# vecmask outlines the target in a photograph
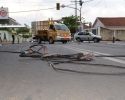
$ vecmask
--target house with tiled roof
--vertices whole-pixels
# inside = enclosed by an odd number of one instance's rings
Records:
[[[88,29],[89,27],[89,26],[84,24],[84,29]]]
[[[125,17],[97,17],[93,24],[92,28],[95,28],[96,30],[96,34],[101,35],[102,36],[104,40],[112,40],[113,37],[116,37],[116,39],[123,40],[125,40]]]
[[[125,17],[97,17],[93,25],[93,28],[102,27],[113,30],[125,30]]]

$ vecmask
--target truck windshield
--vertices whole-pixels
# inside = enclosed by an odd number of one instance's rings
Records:
[[[67,26],[65,25],[55,25],[57,30],[69,30]]]

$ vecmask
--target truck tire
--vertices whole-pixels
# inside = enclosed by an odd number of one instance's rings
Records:
[[[66,44],[67,42],[68,41],[63,42]]]
[[[66,41],[62,41],[63,44],[66,44],[68,42]]]
[[[38,44],[41,44],[41,38],[38,38]]]
[[[52,38],[49,38],[49,44],[54,44],[54,42]]]

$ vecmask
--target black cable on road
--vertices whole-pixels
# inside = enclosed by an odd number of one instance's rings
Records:
[[[1,52],[12,53],[20,53],[22,52],[16,51],[0,51]]]
[[[73,72],[73,73],[80,73],[80,74],[90,74],[90,75],[125,75],[125,72],[118,72],[116,73],[115,71],[114,73],[86,72],[86,71],[77,71],[77,70],[71,70],[71,69],[62,69],[62,68],[57,68],[57,67],[55,67],[54,63],[51,62],[48,60],[49,65],[52,66],[53,69],[54,69],[55,71]],[[114,67],[118,67],[121,68],[121,66],[114,66]],[[104,66],[110,66],[110,65],[104,65]],[[91,65],[91,64],[89,64],[87,63],[87,65]],[[123,69],[125,69],[125,67],[124,68],[122,67]],[[99,65],[102,65],[102,64],[99,64]],[[113,67],[113,64],[112,67]],[[93,64],[92,65],[93,65]],[[96,64],[97,65],[97,64]]]
[[[94,57],[125,57],[125,55],[97,55]]]
[[[93,57],[125,57],[125,55],[96,55]],[[13,53],[20,53],[22,52],[16,51],[0,51],[0,52]],[[69,57],[77,54],[70,54],[68,55],[61,55],[60,57],[62,58]],[[33,55],[31,54],[27,55],[27,54],[20,57],[34,57],[35,59],[35,54]],[[42,57],[40,55],[36,54],[36,57]]]
[[[54,65],[58,64],[65,63],[77,64],[86,65],[99,66],[99,67],[103,66],[112,68],[125,69],[125,67],[113,65],[99,64],[95,63],[97,64],[93,63],[86,63],[78,61],[52,61]],[[51,63],[51,60],[50,61]]]
[[[57,71],[73,72],[77,73],[86,74],[101,75],[125,75],[125,72],[121,73],[123,72],[115,73],[105,73],[93,72],[89,72],[79,71],[68,69],[56,68],[55,65],[63,63],[79,64],[83,65],[96,66],[102,67],[103,66],[111,68],[125,69],[125,67],[112,65],[98,64],[89,63],[85,63],[81,61],[79,61],[76,59],[67,59],[71,57],[71,56],[78,55],[76,54],[70,54],[68,55],[60,55],[56,57],[56,56],[52,58],[50,57],[52,59],[48,59],[50,58],[48,57],[43,58],[43,60],[47,60],[48,61],[50,66],[52,66],[53,69]],[[20,53],[20,55],[18,56],[23,57],[27,57],[38,58],[42,58],[41,56],[43,55],[39,54],[21,54],[21,52],[13,51],[0,51],[0,52],[13,53]],[[97,57],[125,57],[125,55],[97,55],[99,56],[94,56]],[[65,58],[65,60],[63,59],[61,58]],[[56,58],[58,59],[53,59]],[[58,60],[61,59],[63,60]]]

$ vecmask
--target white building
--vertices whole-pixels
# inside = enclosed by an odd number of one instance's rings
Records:
[[[10,29],[14,28],[16,31],[18,28],[27,27],[24,25],[22,25],[12,18],[9,17],[8,8],[4,7],[1,7],[0,10],[1,14],[0,12],[0,29],[1,37],[3,42],[8,42],[12,41],[12,39],[11,32],[9,32],[1,29],[4,28],[10,28]],[[22,36],[19,36],[20,40],[21,43],[22,40]],[[17,34],[15,37],[15,41],[17,41]]]
[[[4,30],[0,30],[1,36],[2,41],[4,42],[8,42],[12,41],[12,36],[11,32],[6,31]],[[0,24],[0,28],[10,28],[10,29],[14,28],[16,30],[19,28],[25,27],[26,26],[18,25],[12,25],[14,24],[10,25],[4,24]],[[20,42],[22,42],[23,39],[21,35],[18,35],[19,37]],[[18,40],[17,35],[15,35],[15,42]]]

